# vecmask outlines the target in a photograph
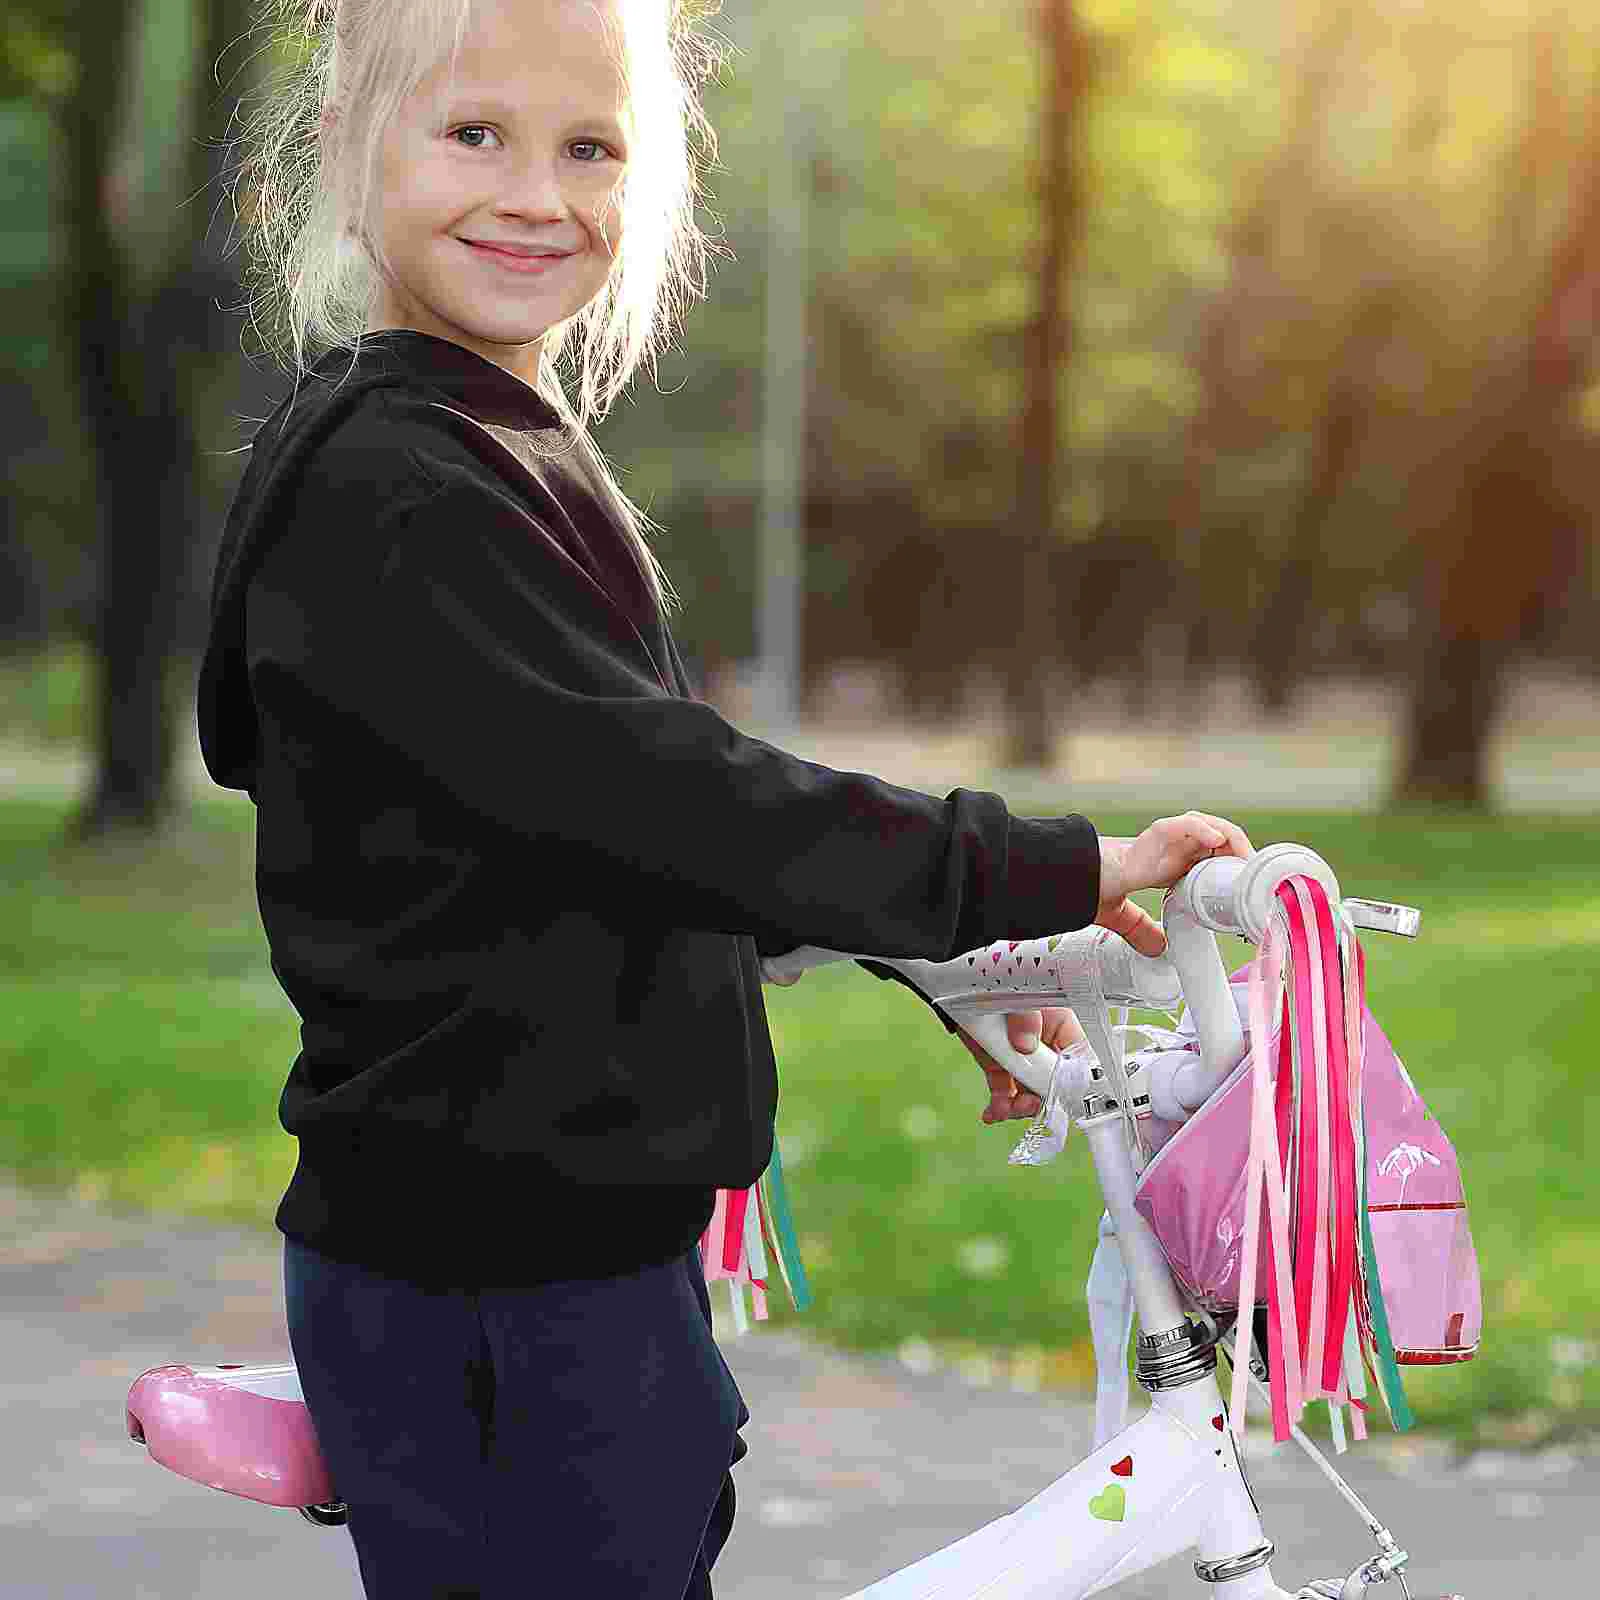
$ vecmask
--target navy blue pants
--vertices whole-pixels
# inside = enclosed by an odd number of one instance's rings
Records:
[[[712,1336],[710,1304],[697,1249],[674,1261],[618,1277],[558,1282],[524,1290],[434,1292],[328,1258],[286,1237],[284,1267],[288,1331],[312,1421],[338,1497],[349,1506],[349,1527],[368,1600],[711,1600],[710,1570],[730,1531],[736,1503],[730,1469],[747,1451],[737,1432],[750,1415]]]

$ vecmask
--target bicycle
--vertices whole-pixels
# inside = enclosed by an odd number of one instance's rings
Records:
[[[1137,1124],[1153,1094],[1196,1111],[1240,1064],[1246,1040],[1213,934],[1237,934],[1260,943],[1280,884],[1316,881],[1356,927],[1416,936],[1421,913],[1388,903],[1343,898],[1329,864],[1305,846],[1280,843],[1244,859],[1216,858],[1196,866],[1167,896],[1162,912],[1169,952],[1149,959],[1100,928],[1008,944],[1003,976],[997,946],[942,962],[868,958],[895,971],[1045,1102],[1018,1155],[1076,1125],[1085,1135],[1105,1203],[1100,1240],[1120,1253],[1138,1322],[1135,1375],[1152,1400],[1145,1414],[1125,1427],[1103,1385],[1096,1448],[1024,1505],[850,1596],[856,1600],[1082,1600],[1189,1550],[1197,1580],[1227,1600],[1358,1600],[1393,1579],[1408,1600],[1407,1553],[1298,1425],[1288,1431],[1363,1522],[1379,1549],[1340,1578],[1318,1579],[1290,1592],[1271,1576],[1273,1555],[1217,1380],[1219,1348],[1236,1362],[1239,1327],[1188,1302],[1153,1229],[1135,1207]],[[293,1364],[153,1367],[133,1382],[127,1400],[127,1431],[163,1465],[202,1484],[267,1504],[295,1507],[316,1526],[340,1526],[348,1519],[318,1451]],[[1111,1006],[1171,1011],[1182,1003],[1195,1021],[1199,1047],[1161,1084],[1123,1076],[1102,1049],[1012,1051],[1004,1014],[1049,1005],[1073,1006],[1094,1043]],[[851,955],[807,946],[763,964],[770,976],[788,977]],[[1247,1382],[1267,1394],[1267,1364],[1249,1324],[1243,1330]],[[1120,1348],[1100,1353],[1121,1372],[1127,1327]]]

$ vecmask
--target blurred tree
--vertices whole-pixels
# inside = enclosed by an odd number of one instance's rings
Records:
[[[1551,13],[1532,30],[1523,135],[1504,166],[1498,262],[1515,283],[1514,262],[1533,254],[1534,293],[1525,305],[1511,303],[1506,327],[1477,368],[1444,448],[1434,456],[1422,525],[1424,634],[1395,796],[1399,801],[1486,810],[1493,800],[1488,755],[1508,665],[1520,650],[1549,633],[1592,537],[1599,459],[1580,404],[1600,326],[1600,84],[1590,88],[1586,133],[1571,163],[1563,160],[1566,137],[1558,60],[1564,32]],[[1528,252],[1540,232],[1534,208],[1551,172],[1571,171],[1565,221],[1549,253]]]
[[[1051,768],[1055,761],[1051,673],[1059,653],[1046,645],[1053,631],[1056,611],[1050,589],[1050,558],[1056,539],[1061,435],[1058,400],[1062,369],[1071,357],[1071,323],[1067,303],[1068,283],[1082,234],[1086,200],[1075,129],[1082,126],[1091,73],[1091,46],[1071,0],[1040,0],[1037,17],[1042,81],[1036,161],[1039,224],[1034,315],[1024,337],[1024,395],[1020,422],[1016,506],[1012,535],[1017,550],[1014,640],[1008,653],[1007,693],[1011,722],[1004,760],[1014,767]]]
[[[1070,154],[1077,182],[1096,196],[1080,215],[1076,265],[1062,272],[1061,320],[1074,322],[1069,362],[1064,335],[1054,373],[1054,478],[1044,519],[1018,518],[1019,446],[1030,348],[1037,354],[1042,196],[1033,159],[1042,115],[1038,0],[974,7],[951,0],[874,0],[824,45],[837,67],[815,159],[807,523],[806,659],[812,668],[842,657],[883,656],[888,638],[926,709],[953,710],[980,668],[1003,673],[1022,643],[1030,682],[1041,686],[1066,663],[1087,677],[1138,662],[1145,619],[1172,587],[1151,571],[1151,532],[1171,516],[1169,464],[1193,389],[1178,329],[1214,286],[1216,229],[1231,207],[1225,174],[1258,155],[1274,136],[1273,65],[1199,7],[1077,0],[1079,38],[1095,63],[1097,93],[1081,105]],[[712,182],[730,253],[684,334],[685,354],[662,360],[660,397],[647,388],[607,426],[607,441],[669,529],[662,548],[688,601],[683,632],[703,657],[746,651],[752,600],[743,553],[750,545],[763,281],[761,62],[740,58],[709,98],[723,153]],[[991,573],[1016,526],[1049,527],[1047,578],[1022,588],[1044,615],[1023,621],[1014,575],[994,587]],[[1076,602],[1080,544],[1114,627]],[[939,571],[912,582],[906,547],[937,553]],[[1185,545],[1192,506],[1180,534],[1168,524],[1158,552],[1169,564]],[[1222,581],[1202,570],[1204,602],[1239,604]],[[1052,714],[1059,728],[1071,713],[1058,696]],[[1105,582],[1121,559],[1128,583]]]
[[[1416,5],[1400,23],[1371,4],[1319,0],[1299,20],[1303,64],[1291,80],[1284,136],[1232,228],[1230,277],[1193,348],[1201,395],[1189,423],[1173,513],[1229,524],[1229,505],[1275,451],[1292,467],[1259,502],[1228,557],[1205,538],[1206,565],[1242,577],[1255,568],[1249,650],[1265,704],[1284,710],[1298,681],[1332,655],[1329,642],[1380,599],[1410,590],[1418,630],[1408,660],[1412,704],[1394,794],[1405,802],[1480,807],[1490,803],[1487,762],[1506,667],[1530,643],[1548,638],[1585,553],[1594,497],[1592,422],[1586,423],[1600,211],[1600,139],[1593,133],[1574,150],[1567,111],[1575,19],[1546,6],[1524,27],[1490,9]],[[1527,42],[1532,70],[1508,87],[1500,63],[1516,43]],[[1492,62],[1496,81],[1489,95],[1478,73]]]
[[[1324,138],[1337,67],[1351,39],[1355,7],[1347,0],[1331,0],[1310,11],[1292,78],[1282,86],[1288,104],[1284,132],[1255,175],[1243,182],[1238,210],[1225,231],[1228,279],[1200,316],[1190,359],[1199,382],[1199,400],[1183,432],[1183,463],[1175,478],[1174,521],[1178,524],[1218,496],[1209,478],[1219,469],[1225,450],[1261,447],[1280,433],[1286,420],[1281,411],[1264,412],[1251,404],[1249,391],[1261,373],[1260,327],[1296,310],[1292,292],[1281,271],[1279,233],[1295,210],[1295,198]],[[1365,342],[1352,332],[1336,359],[1337,369],[1314,423],[1310,466],[1285,514],[1286,536],[1248,642],[1261,697],[1270,710],[1285,710],[1298,680],[1301,638],[1324,564],[1320,558],[1331,514],[1351,469],[1360,430]]]
[[[59,309],[71,381],[91,446],[102,555],[94,640],[99,669],[98,768],[93,788],[70,826],[74,838],[90,837],[121,825],[151,827],[173,814],[180,800],[176,778],[179,642],[198,517],[196,487],[202,477],[195,423],[197,385],[222,348],[216,302],[234,283],[207,245],[210,212],[203,203],[234,107],[234,95],[208,93],[211,66],[247,29],[250,0],[27,0],[24,10],[41,33],[69,41],[76,60],[70,84],[49,102],[69,157]],[[145,149],[123,92],[131,80],[177,102],[156,107],[175,169],[176,209],[147,208],[137,168]],[[173,70],[138,73],[143,47],[144,58]],[[162,50],[176,41],[178,62]]]
[[[38,527],[49,520],[50,501],[69,494],[74,476],[50,448],[48,406],[41,392],[51,353],[47,334],[53,302],[50,219],[54,185],[60,166],[48,119],[38,106],[41,98],[64,92],[75,65],[67,44],[62,5],[10,11],[0,18],[0,205],[7,222],[0,234],[0,412],[5,418],[7,471],[0,480],[0,646],[25,650],[42,644],[60,613],[66,561],[41,549]]]
[[[1504,510],[1470,540],[1459,508],[1491,458],[1525,521],[1542,471],[1553,505],[1586,507],[1589,431],[1600,404],[1585,380],[1525,379],[1553,399],[1561,443],[1519,402],[1524,454],[1489,448],[1543,306],[1573,306],[1542,278],[1582,185],[1560,105],[1586,94],[1599,30],[1587,14],[1540,6],[1534,19],[1556,30],[1560,93],[1536,92],[1505,73],[1506,51],[1531,25],[1493,0],[1297,0],[1074,0],[1097,70],[1071,151],[1086,205],[1064,296],[1056,404],[1047,577],[1023,588],[1048,614],[1019,624],[1014,576],[995,577],[1019,514],[1019,436],[1038,309],[1039,0],[870,0],[806,22],[837,66],[813,168],[815,265],[808,316],[813,370],[806,478],[808,664],[894,651],[924,706],[945,711],[1028,640],[1030,671],[1130,679],[1253,659],[1263,690],[1286,701],[1297,671],[1368,662],[1441,692],[1455,671],[1423,666],[1422,627],[1457,602],[1479,549],[1508,551]],[[212,263],[220,288],[183,287],[184,231],[211,209],[207,169],[179,170],[208,141],[195,83],[244,24],[202,38],[201,0],[87,7],[79,0],[21,0],[0,21],[5,90],[50,104],[71,190],[85,187],[66,117],[90,14],[97,49],[126,26],[174,30],[141,99],[155,137],[100,163],[111,234],[124,248],[121,310],[60,319],[76,387],[92,368],[101,393],[166,395],[100,419],[93,436],[120,476],[74,470],[67,425],[51,421],[37,472],[11,458],[13,480],[49,485],[65,548],[81,482],[94,476],[105,512],[103,606],[95,629],[107,659],[103,814],[141,814],[138,771],[159,775],[163,708],[147,669],[199,556],[180,530],[214,522],[203,475],[131,471],[130,461],[180,461],[187,415],[218,414],[212,344],[237,368],[230,332],[182,325],[232,295],[232,275]],[[710,97],[724,156],[710,180],[729,251],[660,380],[606,427],[629,486],[668,527],[662,550],[688,600],[684,643],[704,663],[751,653],[764,277],[762,63],[739,58]],[[1551,613],[1577,538],[1533,564],[1544,601],[1518,606],[1517,638]],[[80,265],[97,250],[93,216],[63,202]],[[129,86],[140,50],[123,46],[124,68],[97,77]],[[83,292],[81,266],[56,275],[60,299]],[[234,100],[228,60],[205,93]],[[8,303],[8,350],[31,319]],[[158,145],[170,191],[149,190]],[[38,500],[21,527],[37,556]],[[45,550],[47,586],[71,566]],[[1524,127],[1535,100],[1544,114],[1537,140]],[[1429,712],[1443,744],[1465,737]]]

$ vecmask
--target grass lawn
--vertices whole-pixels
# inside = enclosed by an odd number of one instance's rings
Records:
[[[1329,857],[1348,892],[1422,905],[1423,937],[1414,943],[1367,934],[1371,1005],[1461,1154],[1484,1281],[1486,1336],[1479,1358],[1456,1370],[1409,1372],[1408,1390],[1424,1424],[1499,1442],[1549,1438],[1600,1421],[1600,1102],[1589,1082],[1589,1048],[1600,1027],[1600,831],[1591,821],[1479,820],[1240,814],[1256,843],[1301,839]],[[252,808],[208,798],[162,846],[63,854],[55,848],[65,804],[44,798],[0,802],[0,976],[12,1025],[1,1040],[8,1115],[0,1128],[0,1165],[31,1184],[73,1186],[107,1204],[269,1224],[295,1149],[276,1124],[276,1097],[297,1048],[297,1019],[272,977],[252,895]],[[1086,1387],[1093,1369],[1082,1293],[1098,1210],[1082,1139],[1047,1169],[1011,1169],[1005,1160],[1022,1124],[984,1128],[981,1074],[912,997],[855,969],[834,968],[766,994],[783,1077],[779,1131],[815,1306],[799,1319],[774,1296],[774,1323],[793,1321],[845,1346],[882,1349],[917,1343],[972,1370]],[[1101,817],[1107,831],[1133,831],[1146,819]],[[1246,959],[1246,946],[1225,940],[1229,966]]]

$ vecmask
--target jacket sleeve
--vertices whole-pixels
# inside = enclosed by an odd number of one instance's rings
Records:
[[[465,471],[452,470],[433,494],[398,509],[386,525],[358,531],[335,553],[328,542],[292,563],[265,566],[253,582],[265,589],[252,614],[252,655],[293,676],[326,707],[358,721],[483,819],[541,850],[580,847],[606,856],[671,925],[749,934],[768,952],[810,943],[867,954],[944,959],[993,939],[1069,930],[1091,922],[1098,901],[1099,855],[1095,830],[1083,817],[1013,818],[998,796],[958,788],[944,799],[801,759],[737,730],[710,705],[664,692],[624,619],[522,505]]]

